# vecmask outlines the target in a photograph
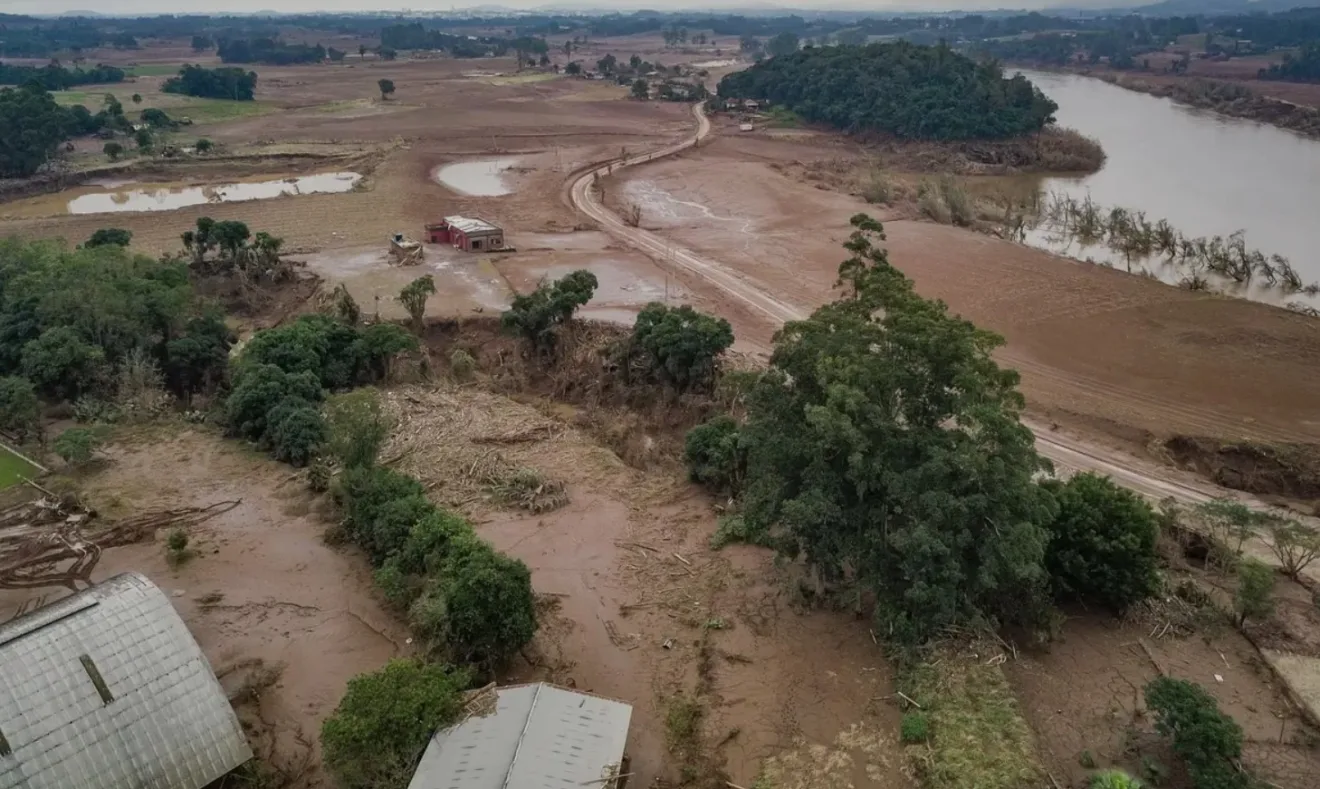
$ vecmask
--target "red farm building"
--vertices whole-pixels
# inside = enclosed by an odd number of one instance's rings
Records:
[[[471,252],[488,251],[500,251],[505,249],[504,232],[500,227],[480,219],[457,216],[449,216],[440,221],[425,225],[426,235],[428,243],[447,243],[458,249]]]

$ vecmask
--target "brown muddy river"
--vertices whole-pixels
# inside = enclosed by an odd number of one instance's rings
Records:
[[[1106,210],[1114,206],[1143,212],[1151,223],[1163,218],[1188,237],[1228,236],[1238,230],[1244,231],[1246,244],[1267,254],[1288,257],[1306,282],[1320,281],[1320,222],[1316,222],[1316,200],[1320,195],[1320,143],[1277,128],[1246,120],[1228,118],[1082,76],[1022,71],[1060,106],[1056,114],[1059,126],[1073,128],[1100,141],[1108,157],[1103,169],[1089,176],[1045,178],[1040,186],[1046,192],[1065,193],[1079,200],[1088,196]],[[1103,248],[1083,248],[1073,240],[1069,249],[1060,249],[1058,240],[1048,241],[1035,230],[1027,242],[1083,259],[1114,260]],[[1151,270],[1163,280],[1172,275]]]

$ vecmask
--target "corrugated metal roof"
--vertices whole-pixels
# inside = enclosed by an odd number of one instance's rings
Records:
[[[449,226],[468,234],[479,233],[500,232],[500,228],[490,223],[480,219],[460,216],[447,216],[444,220]]]
[[[239,723],[207,660],[166,596],[143,575],[126,573],[0,626],[0,731],[11,753],[0,756],[0,789],[199,789],[253,757]]]
[[[623,756],[631,712],[631,705],[541,683],[500,688],[495,712],[467,720],[432,736],[408,789],[543,789],[580,787],[593,781],[596,787],[609,786],[598,780],[617,773]]]

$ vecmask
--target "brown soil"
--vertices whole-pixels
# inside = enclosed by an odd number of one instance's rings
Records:
[[[1243,764],[1261,777],[1285,789],[1308,787],[1320,765],[1320,753],[1310,746],[1317,734],[1304,723],[1250,643],[1226,624],[1211,634],[1152,638],[1151,623],[1123,625],[1097,615],[1078,613],[1067,622],[1062,639],[1044,653],[1025,654],[1005,665],[1026,716],[1039,738],[1040,751],[1051,773],[1065,785],[1082,786],[1091,770],[1084,764],[1086,752],[1098,767],[1119,766],[1140,777],[1144,773],[1143,758],[1153,759],[1171,771],[1172,787],[1188,786],[1165,742],[1155,735],[1141,696],[1141,687],[1161,674],[1196,682],[1213,694],[1222,709],[1241,725],[1247,738]]]
[[[1164,446],[1173,461],[1183,467],[1197,472],[1228,488],[1259,494],[1275,495],[1304,500],[1320,500],[1320,457],[1314,444],[1278,444],[1266,445],[1249,442],[1233,442],[1179,435],[1165,441]]]
[[[176,568],[167,561],[163,533],[152,542],[106,549],[92,578],[95,582],[128,570],[144,573],[169,595],[227,689],[236,696],[270,672],[279,677],[255,698],[243,698],[239,710],[258,753],[268,754],[273,747],[274,763],[296,773],[306,766],[300,785],[319,786],[319,731],[321,721],[336,707],[349,678],[410,652],[407,633],[373,594],[367,562],[353,553],[327,547],[321,538],[326,524],[313,511],[316,504],[291,469],[258,456],[209,432],[161,427],[115,445],[109,452],[110,460],[78,481],[87,501],[109,519],[156,509],[200,506],[240,498],[240,506],[198,527],[189,536],[194,557]],[[56,600],[67,591],[49,588],[29,591],[0,591],[0,611],[7,617],[21,607]]]
[[[1167,437],[1177,432],[1273,442],[1320,441],[1313,405],[1320,391],[1320,326],[1305,317],[1260,304],[1187,292],[1106,268],[1074,263],[1043,252],[954,227],[899,219],[822,185],[814,188],[775,172],[769,163],[822,157],[822,149],[802,140],[782,141],[724,136],[681,158],[659,163],[609,179],[606,198],[617,205],[635,202],[642,206],[642,224],[731,267],[769,291],[786,295],[804,309],[830,300],[851,214],[867,210],[885,219],[891,261],[915,280],[919,292],[945,300],[954,312],[1007,337],[1000,359],[1020,371],[1030,409],[1052,421],[1090,433],[1098,429],[1136,452],[1146,453],[1133,436]],[[734,324],[739,336],[766,343],[774,327],[745,320]]]

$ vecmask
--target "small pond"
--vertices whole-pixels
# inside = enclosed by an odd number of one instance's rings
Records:
[[[437,168],[434,176],[437,182],[461,194],[480,197],[490,197],[506,195],[513,191],[503,172],[516,165],[519,160],[515,157],[502,158],[454,163]]]
[[[331,172],[276,180],[230,183],[214,185],[121,189],[112,189],[80,195],[67,203],[67,211],[71,214],[85,214],[168,211],[195,205],[212,203],[249,201],[299,195],[348,192],[363,178],[360,174],[352,172]]]

